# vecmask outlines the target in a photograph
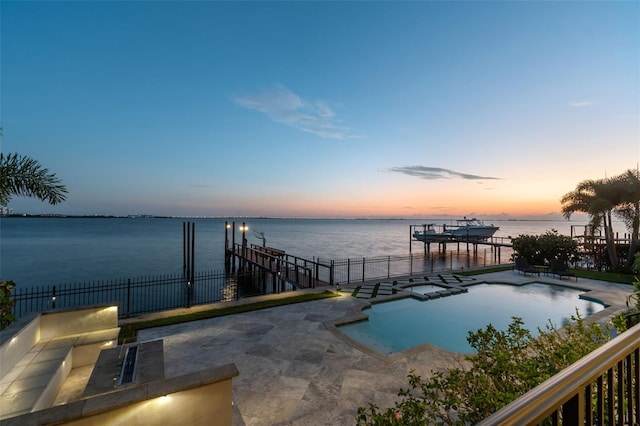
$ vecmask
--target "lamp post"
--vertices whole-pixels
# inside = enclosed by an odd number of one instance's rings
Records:
[[[230,272],[230,267],[232,255],[229,251],[229,239],[228,232],[229,234],[229,229],[231,229],[231,225],[226,221],[225,222],[225,270],[228,275]]]
[[[246,231],[250,228],[246,225],[244,221],[240,227],[240,231],[242,232],[242,246],[243,270],[245,269],[245,265],[247,252],[246,247],[247,249]]]
[[[240,228],[240,229],[242,233],[242,242],[243,252],[243,256],[246,255],[245,250],[245,249],[247,245],[246,235],[246,231],[249,229],[247,225],[243,222]]]
[[[235,255],[235,252],[236,248],[235,247],[235,221],[233,221],[231,226],[232,232],[232,243],[231,248]]]

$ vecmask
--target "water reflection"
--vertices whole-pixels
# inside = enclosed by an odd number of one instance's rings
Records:
[[[221,291],[222,297],[222,301],[232,301],[236,299],[238,290],[238,286],[237,281],[234,277],[230,277]]]

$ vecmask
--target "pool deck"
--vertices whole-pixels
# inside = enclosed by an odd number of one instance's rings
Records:
[[[428,344],[390,356],[381,355],[353,343],[336,332],[334,323],[360,316],[362,308],[372,302],[398,296],[378,294],[375,300],[351,297],[351,289],[338,297],[139,331],[139,342],[164,338],[165,375],[171,377],[234,362],[241,374],[233,380],[234,425],[355,425],[357,408],[374,401],[379,407],[392,407],[399,389],[408,387],[407,376],[411,370],[424,377],[452,366],[463,357]],[[536,282],[573,286],[591,291],[590,296],[612,306],[590,318],[603,322],[625,307],[627,296],[633,291],[631,286],[584,279],[559,280],[550,276],[525,276],[514,270],[475,276],[475,283],[486,282],[517,284]],[[139,319],[175,315],[176,311],[145,315]],[[407,327],[431,326],[427,324],[412,324]],[[416,283],[424,283],[421,275],[415,279]],[[81,387],[82,378],[72,386]],[[375,280],[375,282],[391,282],[392,280]]]

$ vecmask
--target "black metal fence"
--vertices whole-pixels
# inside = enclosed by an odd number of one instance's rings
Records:
[[[29,288],[13,288],[12,297],[15,302],[13,309],[16,319],[30,312],[69,308],[104,303],[118,303],[120,317],[210,303],[235,300],[244,297],[295,290],[295,286],[282,280],[277,281],[277,285],[269,286],[261,285],[260,277],[249,274],[238,273],[228,275],[220,271],[207,271],[193,274],[193,281],[187,280],[183,274],[174,274],[114,280],[109,280],[35,287]]]
[[[325,265],[330,265],[329,269],[333,275],[331,283],[339,284],[345,284],[357,282],[418,274],[427,274],[436,272],[461,270],[498,265],[510,262],[510,252],[499,256],[494,256],[494,251],[488,249],[486,253],[476,253],[464,251],[436,252],[430,252],[398,256],[385,256],[354,258],[324,261]]]
[[[118,303],[120,317],[218,302],[235,300],[245,297],[285,292],[322,285],[343,284],[425,273],[460,270],[500,264],[504,259],[490,255],[463,251],[434,252],[401,256],[384,256],[312,261],[296,258],[293,263],[285,259],[270,259],[268,264],[253,263],[253,268],[240,268],[232,273],[221,271],[210,271],[186,274],[164,275],[25,288],[13,288],[12,297],[15,301],[14,312],[16,319],[30,312],[68,308],[105,303]]]

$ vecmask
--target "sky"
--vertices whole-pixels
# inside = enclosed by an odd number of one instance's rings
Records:
[[[200,216],[355,217],[419,217],[466,216],[518,218],[547,217],[561,212],[560,198],[583,180],[613,176],[637,167],[640,160],[640,1],[541,1],[289,2],[139,1],[4,2],[0,2],[1,151],[34,157],[68,187],[67,201],[55,206],[26,197],[14,197],[8,205],[15,213]]]

